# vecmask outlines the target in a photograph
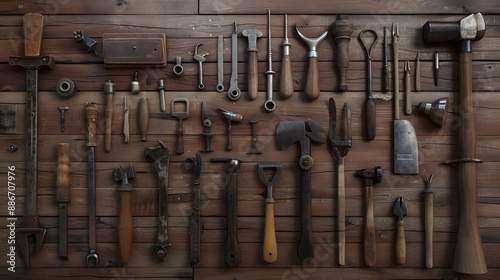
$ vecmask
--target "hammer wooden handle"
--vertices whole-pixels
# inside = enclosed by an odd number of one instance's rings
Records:
[[[365,186],[365,216],[364,239],[364,248],[365,264],[369,267],[375,266],[376,261],[376,238],[374,218],[373,201],[373,186]]]
[[[120,203],[120,208],[118,228],[118,239],[120,252],[120,256],[123,263],[128,262],[130,256],[132,244],[133,232],[133,226],[131,208],[131,191],[119,191]]]
[[[149,127],[149,105],[148,100],[146,97],[142,97],[140,101],[139,110],[139,126],[141,134],[141,139],[142,141],[146,141],[147,132]]]
[[[308,69],[307,74],[305,89],[304,89],[306,97],[309,101],[313,101],[319,98],[320,94],[320,92],[318,82],[319,77],[318,62],[318,58],[316,57],[309,57]]]
[[[399,265],[401,265],[405,263],[406,257],[406,252],[405,231],[405,226],[404,221],[397,221],[397,227],[396,248],[396,260]]]
[[[70,171],[70,143],[57,143],[57,154],[56,187],[56,203],[67,203],[71,201],[71,195],[70,188],[71,184]]]
[[[274,198],[267,198],[265,201],[265,223],[264,238],[263,253],[263,257],[264,261],[268,263],[272,263],[276,262],[277,258],[277,245],[275,228],[274,213]]]
[[[425,191],[424,194],[425,228],[425,246],[426,250],[425,257],[426,268],[433,268],[433,192],[429,191]]]
[[[254,100],[257,96],[258,88],[258,76],[257,55],[257,49],[248,49],[248,92],[250,100]]]

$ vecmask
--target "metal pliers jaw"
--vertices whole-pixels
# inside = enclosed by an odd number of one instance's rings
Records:
[[[92,259],[96,260],[93,262],[95,263],[93,267],[97,267],[99,262],[99,258],[97,254],[95,249],[90,249],[89,253],[86,258],[87,266],[89,268],[91,268],[91,259]]]

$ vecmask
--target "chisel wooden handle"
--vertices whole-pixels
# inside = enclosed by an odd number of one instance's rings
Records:
[[[425,258],[426,268],[433,268],[433,192],[429,191],[425,191],[424,194],[425,228]]]
[[[258,77],[257,56],[257,49],[248,49],[248,92],[250,100],[254,100],[257,96],[258,88]]]
[[[148,100],[146,97],[142,97],[140,101],[139,108],[139,126],[141,134],[141,139],[142,141],[146,141],[147,132],[149,127],[149,105]]]
[[[114,94],[116,90],[115,88],[116,88],[115,84],[110,80],[108,80],[104,85],[104,91],[106,96],[105,115],[105,149],[106,153],[111,151],[112,136],[112,125],[114,109],[113,108],[113,104]]]
[[[274,198],[267,198],[265,201],[265,223],[264,238],[263,253],[263,257],[264,261],[268,263],[272,263],[276,262],[277,258],[277,245],[275,229],[274,212]]]
[[[282,61],[282,66],[280,76],[281,74],[280,83],[280,94],[281,98],[286,99],[292,96],[294,91],[293,84],[293,80],[291,67],[291,63],[289,54],[283,54]]]
[[[374,218],[373,201],[373,186],[365,186],[365,216],[364,239],[364,250],[365,264],[369,267],[375,266],[376,261],[376,238]]]
[[[239,265],[239,253],[237,237],[237,173],[229,173],[229,181],[227,191],[227,240],[225,254],[225,264],[229,267],[233,268]]]
[[[304,89],[306,97],[308,100],[313,101],[319,98],[320,94],[320,92],[318,82],[319,77],[318,62],[318,58],[316,57],[309,57],[308,69],[307,73],[306,84]]]
[[[59,205],[60,212],[59,223],[59,257],[62,259],[67,259],[67,205],[71,200],[71,193],[70,186],[71,188],[70,165],[70,143],[57,143],[57,159],[56,182],[56,201]]]
[[[120,204],[120,208],[118,228],[118,239],[119,243],[120,255],[122,262],[126,263],[129,259],[131,251],[133,234],[133,226],[131,208],[131,199],[132,190],[119,190]]]
[[[397,227],[396,248],[396,260],[399,265],[401,265],[405,263],[406,257],[406,252],[405,231],[405,226],[404,221],[397,221]]]

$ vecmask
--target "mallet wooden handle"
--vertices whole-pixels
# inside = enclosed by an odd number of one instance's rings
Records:
[[[424,212],[425,222],[425,246],[426,250],[425,257],[426,268],[433,268],[433,192],[426,190],[424,193],[424,208],[425,214]]]
[[[131,208],[131,198],[132,190],[119,190],[120,204],[120,208],[118,228],[118,234],[120,254],[122,262],[126,263],[129,259],[131,251],[133,234],[133,226]]]
[[[308,100],[313,101],[319,98],[320,94],[320,91],[318,83],[319,76],[318,63],[318,58],[316,57],[309,57],[309,59],[307,75],[305,89],[304,87],[305,94]]]
[[[265,223],[264,238],[263,253],[263,257],[264,261],[268,263],[272,263],[276,262],[277,258],[277,245],[275,228],[274,213],[274,198],[267,198],[265,201]]]
[[[405,231],[405,226],[404,221],[397,221],[397,227],[396,248],[396,260],[399,265],[401,265],[405,263],[406,257],[406,252]]]
[[[250,48],[246,51],[248,51],[248,92],[250,100],[254,100],[257,96],[258,88],[258,76],[257,55],[257,49],[250,49]]]
[[[365,216],[364,239],[364,248],[365,264],[369,267],[375,266],[376,261],[376,236],[374,219],[373,198],[373,186],[365,186]]]
[[[139,126],[141,134],[141,139],[142,141],[146,141],[147,132],[149,127],[149,105],[148,100],[146,97],[142,97],[140,101],[139,108]]]

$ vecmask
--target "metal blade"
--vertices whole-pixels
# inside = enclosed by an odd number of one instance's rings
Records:
[[[396,201],[393,208],[393,215],[397,217],[398,217],[398,221],[403,221],[403,216],[406,216],[407,214],[407,208],[402,197],[399,197]]]
[[[414,128],[410,122],[406,120],[394,120],[394,174],[419,174],[418,155],[418,146],[416,134]]]
[[[303,121],[289,121],[285,122],[280,122],[278,125],[276,134],[277,144],[279,150],[283,150],[289,146],[304,138],[306,133],[305,124]]]

